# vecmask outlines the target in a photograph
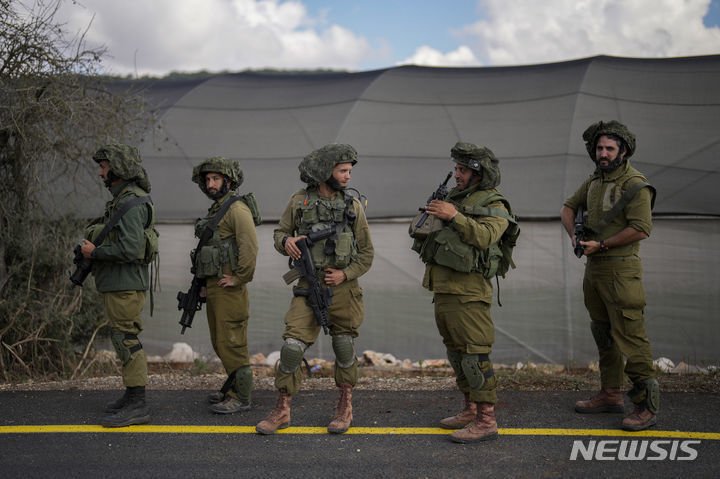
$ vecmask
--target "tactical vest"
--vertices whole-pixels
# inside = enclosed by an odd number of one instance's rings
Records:
[[[475,218],[482,216],[499,216],[509,221],[509,225],[499,241],[484,249],[480,249],[463,241],[455,229],[449,226],[445,227],[438,231],[433,231],[423,240],[415,240],[412,249],[419,253],[423,262],[447,267],[459,272],[465,273],[480,272],[486,279],[497,275],[504,276],[510,267],[514,268],[516,264],[512,260],[512,251],[519,235],[519,229],[517,225],[517,219],[513,213],[507,200],[497,192],[491,192],[478,196],[470,205],[463,205],[455,204],[457,210],[468,217]],[[501,200],[508,211],[508,213],[498,208],[489,208],[487,205]]]
[[[301,203],[299,209],[300,223],[296,230],[299,236],[322,230],[338,225],[340,231],[334,236],[313,244],[311,251],[315,267],[319,269],[329,267],[339,269],[343,269],[357,259],[357,241],[353,232],[354,221],[350,217],[350,208],[353,198],[340,191],[333,199],[321,198],[315,189],[307,190],[305,201]]]
[[[194,249],[190,253],[193,266],[192,273],[201,279],[204,278],[214,277],[223,278],[223,268],[227,266],[233,274],[237,271],[237,260],[238,250],[234,235],[221,240],[218,230],[215,230],[213,235],[207,243],[201,248],[199,252]],[[199,218],[195,224],[195,236],[199,239],[215,213],[208,214],[205,218]]]
[[[107,202],[106,207],[105,215],[92,223],[85,229],[85,238],[94,243],[95,240],[113,215],[120,201],[126,198],[131,194],[137,197],[148,196],[147,192],[132,182],[118,194],[118,196]],[[158,242],[159,232],[155,229],[154,224],[155,216],[153,203],[149,202],[144,204],[148,212],[148,218],[144,226],[144,247],[139,257],[134,259],[134,262],[141,264],[150,264],[157,258],[158,252]],[[118,232],[114,227],[107,235],[102,244],[118,242]]]

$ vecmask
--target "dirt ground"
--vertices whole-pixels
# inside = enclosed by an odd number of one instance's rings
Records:
[[[523,390],[527,391],[550,390],[574,391],[599,389],[599,372],[586,368],[570,369],[557,366],[537,366],[519,369],[509,368],[495,368],[500,390]],[[360,379],[357,388],[369,390],[453,390],[457,388],[450,368],[407,369],[375,366],[360,367]],[[149,363],[148,389],[171,390],[196,389],[205,390],[217,389],[224,382],[225,376],[218,365],[172,363]],[[67,380],[28,381],[0,384],[0,391],[42,390],[65,390],[69,389],[90,390],[122,389],[122,382],[118,372],[107,371],[95,377]],[[662,392],[707,392],[720,393],[720,372],[704,374],[659,374]],[[303,382],[303,389],[335,389],[330,368],[322,368]],[[264,366],[253,366],[254,388],[260,390],[274,390],[272,368]]]

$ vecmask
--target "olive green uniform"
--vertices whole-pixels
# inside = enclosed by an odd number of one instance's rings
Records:
[[[351,235],[349,244],[341,239],[337,242],[336,253],[340,254],[338,248],[343,248],[342,256],[350,256],[338,263],[337,254],[321,256],[326,240],[318,242],[312,248],[314,262],[320,273],[319,282],[324,285],[322,268],[329,267],[343,270],[348,279],[334,288],[329,313],[330,323],[329,330],[332,337],[346,336],[356,338],[364,318],[363,292],[356,279],[370,269],[374,255],[374,251],[367,221],[363,208],[357,199],[353,199],[349,209],[355,216],[355,220],[345,228]],[[308,216],[319,215],[312,222],[341,222],[344,209],[345,192],[339,191],[334,199],[319,197],[314,187],[298,191],[292,196],[274,232],[274,246],[282,255],[287,255],[283,243],[285,237],[299,236],[308,222]],[[304,296],[293,297],[285,319],[286,326],[283,339],[296,339],[309,346],[315,342],[320,332],[320,327],[311,308],[307,304]],[[287,372],[278,367],[275,379],[276,388],[286,390],[291,397],[299,390],[302,380],[302,371],[298,368],[292,372]],[[356,359],[347,367],[340,367],[336,360],[335,381],[338,387],[342,384],[356,385],[358,374]],[[308,282],[302,277],[295,288],[307,288]],[[311,204],[307,201],[309,197],[316,198]],[[350,252],[343,246],[353,245]],[[319,205],[313,208],[316,201]]]
[[[243,201],[234,201],[218,224],[214,239],[210,241],[201,256],[196,255],[196,274],[206,280],[207,306],[207,315],[211,341],[214,349],[229,376],[242,367],[246,374],[234,378],[234,383],[227,394],[244,402],[250,402],[249,392],[252,384],[247,337],[247,330],[249,315],[249,297],[247,285],[253,278],[258,250],[257,234],[251,211]],[[214,202],[205,219],[196,223],[196,237],[200,236],[205,225],[235,192],[231,191],[220,199]],[[221,287],[217,285],[217,280],[223,277],[223,274],[233,275],[235,286]],[[202,266],[198,263],[200,257],[208,258],[208,262]],[[206,249],[216,248],[213,255]],[[250,384],[238,384],[249,380]]]
[[[437,263],[433,258],[423,257],[427,264],[422,285],[434,293],[435,317],[437,326],[447,350],[450,362],[456,374],[457,385],[462,392],[469,393],[471,401],[496,404],[497,379],[492,374],[493,366],[489,358],[494,340],[494,327],[490,313],[493,291],[491,280],[485,278],[480,269],[465,273]],[[464,190],[452,189],[444,200],[454,205],[459,212],[444,229],[451,229],[458,233],[461,241],[479,251],[486,249],[498,241],[509,225],[508,220],[499,216],[478,216],[462,213],[464,207],[475,206],[491,193],[498,193],[496,189],[481,189],[479,184]],[[477,366],[485,377],[482,387],[472,387],[473,379],[468,377],[462,364],[463,359],[470,358],[477,354]],[[498,201],[486,206],[507,211],[503,203]],[[434,234],[425,239],[425,246],[433,239]],[[452,245],[448,245],[446,251],[456,250]]]
[[[655,377],[650,346],[645,330],[644,319],[645,296],[642,281],[642,267],[639,255],[639,241],[588,256],[583,283],[584,301],[590,316],[592,333],[598,348],[602,388],[619,388],[624,384],[623,371],[634,385],[641,384],[648,379]],[[587,239],[597,241],[609,238],[626,228],[630,227],[649,236],[652,229],[651,205],[652,193],[649,187],[641,188],[602,232],[594,231],[607,213],[634,184],[648,181],[627,162],[604,177],[601,171],[597,171],[581,185],[575,193],[564,201],[564,205],[575,211],[582,205],[588,212],[587,226],[591,229]],[[647,389],[641,388],[631,391],[631,400],[637,404],[645,399]],[[623,355],[627,358],[625,365]]]
[[[145,254],[145,226],[152,226],[152,207],[146,204],[140,204],[129,209],[112,229],[101,245],[97,245],[92,254],[93,261],[92,270],[97,290],[103,294],[103,300],[111,331],[111,339],[115,349],[123,365],[122,370],[123,382],[126,387],[145,386],[147,381],[147,368],[146,355],[137,336],[142,330],[142,320],[141,315],[149,285],[148,265],[143,262]],[[92,223],[86,231],[86,236],[90,241],[126,202],[140,196],[144,196],[148,193],[133,182],[123,181],[109,188],[114,198],[106,204],[105,215]]]

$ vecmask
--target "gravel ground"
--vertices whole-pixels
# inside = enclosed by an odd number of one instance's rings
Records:
[[[560,366],[541,366],[523,369],[496,369],[500,390],[595,390],[599,388],[599,373],[589,369],[565,369]],[[372,390],[456,390],[455,381],[449,368],[435,368],[427,370],[412,370],[378,367],[361,367],[357,389]],[[218,388],[227,377],[218,370],[197,372],[192,365],[171,365],[167,364],[151,364],[147,388],[161,390],[213,390]],[[0,391],[45,390],[99,390],[122,389],[122,381],[119,375],[112,374],[103,376],[71,380],[28,381],[17,383],[0,383]],[[720,373],[706,374],[664,374],[660,376],[661,390],[667,392],[703,392],[720,393]],[[330,371],[323,370],[318,373],[319,377],[305,378],[302,388],[312,390],[331,390],[336,388]],[[274,390],[271,368],[254,366],[254,388],[258,390]]]

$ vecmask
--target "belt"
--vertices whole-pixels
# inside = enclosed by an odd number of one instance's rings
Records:
[[[596,256],[588,256],[588,262],[612,261],[626,260],[631,259],[639,259],[639,256],[634,255],[622,256]]]

